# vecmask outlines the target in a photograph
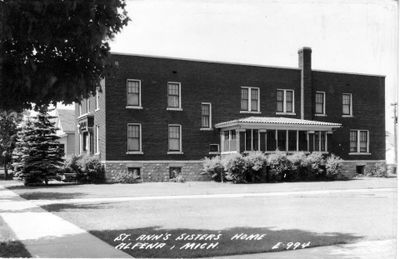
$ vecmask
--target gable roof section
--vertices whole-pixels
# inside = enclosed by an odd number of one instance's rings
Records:
[[[61,129],[66,133],[75,132],[75,111],[73,110],[61,109],[57,109],[57,112],[61,126]]]
[[[299,119],[282,117],[254,117],[250,117],[244,118],[223,122],[215,125],[216,128],[228,128],[232,127],[241,128],[260,128],[269,129],[267,128],[276,129],[280,128],[284,129],[286,128],[301,129],[306,129],[311,130],[340,128],[342,125],[339,123],[324,122],[320,121],[308,120]]]

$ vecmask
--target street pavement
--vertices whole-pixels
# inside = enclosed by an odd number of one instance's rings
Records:
[[[372,179],[360,181],[317,183],[293,183],[282,185],[247,185],[216,185],[209,183],[211,187],[205,190],[206,183],[196,183],[176,184],[174,194],[169,184],[165,184],[164,190],[159,184],[88,186],[85,194],[85,186],[72,187],[71,193],[79,191],[82,195],[77,198],[45,199],[37,199],[25,200],[14,192],[0,187],[0,215],[31,254],[36,257],[129,257],[91,234],[85,230],[118,229],[157,226],[168,229],[185,228],[198,228],[214,230],[230,228],[240,226],[277,229],[299,229],[315,233],[344,233],[362,238],[354,243],[275,253],[254,254],[231,256],[221,258],[395,258],[396,236],[396,179]],[[83,209],[72,208],[49,212],[42,208],[61,204],[80,205]],[[16,187],[15,191],[29,198],[26,191]],[[100,187],[107,190],[99,194],[95,189]],[[58,187],[62,193],[69,188]],[[132,195],[136,191],[140,191],[140,195]],[[151,191],[155,185],[158,191]],[[29,190],[37,194],[37,189]],[[129,187],[129,191],[122,190]],[[115,195],[117,189],[121,190]]]

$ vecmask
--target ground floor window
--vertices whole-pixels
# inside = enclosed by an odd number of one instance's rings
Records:
[[[223,138],[222,143],[223,141],[223,150],[224,152],[235,151],[237,150],[237,139],[236,130],[227,130],[229,131],[224,131],[222,136]]]
[[[368,153],[369,151],[369,131],[365,130],[350,130],[350,152],[353,153]]]
[[[134,175],[132,176],[136,179],[141,178],[141,172],[140,167],[128,167],[128,173],[132,175]]]
[[[173,179],[177,177],[177,176],[181,174],[181,167],[170,167],[169,170],[169,179]]]
[[[327,150],[327,132],[325,131],[316,131],[313,133],[309,133],[309,151],[324,152],[328,151]]]

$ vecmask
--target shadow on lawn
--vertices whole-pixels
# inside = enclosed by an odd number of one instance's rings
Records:
[[[80,197],[85,195],[84,193],[80,193],[74,192],[76,193],[72,193],[52,192],[38,191],[36,192],[30,192],[20,193],[19,195],[23,198],[29,200],[49,200],[68,199],[72,199]]]
[[[21,184],[6,186],[7,189],[12,190],[24,190],[37,189],[41,188],[46,189],[57,188],[61,187],[76,186],[81,184],[73,183],[50,183],[47,185],[43,184],[39,185],[26,186],[21,183]]]
[[[134,257],[171,258],[178,258],[205,257],[229,255],[271,252],[275,252],[287,250],[293,250],[295,243],[299,244],[296,249],[301,250],[303,245],[306,248],[348,243],[354,242],[363,237],[344,233],[317,233],[297,229],[279,230],[274,230],[270,228],[260,228],[240,227],[218,230],[196,229],[161,229],[157,227],[119,230],[91,231],[89,232],[111,245],[125,252]],[[130,236],[123,240],[118,240],[118,237],[124,237],[120,234],[129,234]],[[143,239],[143,235],[147,235],[149,239]],[[232,238],[240,234],[239,238]],[[155,234],[159,237],[157,240]],[[252,238],[248,237],[253,234]],[[149,248],[153,245],[152,249]]]
[[[59,212],[67,210],[80,209],[98,209],[101,207],[103,208],[106,203],[86,204],[81,204],[75,203],[69,204],[65,204],[59,203],[61,204],[55,204],[43,205],[40,207],[50,212]]]

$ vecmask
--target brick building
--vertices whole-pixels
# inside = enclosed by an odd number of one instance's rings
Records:
[[[138,174],[145,181],[166,181],[179,171],[187,180],[201,180],[206,176],[200,175],[201,165],[200,160],[206,156],[260,150],[268,153],[278,150],[290,152],[299,151],[316,151],[335,154],[346,160],[348,171],[362,171],[365,167],[385,159],[385,76],[311,70],[311,48],[301,48],[299,52],[299,68],[286,68],[144,56],[113,53],[111,58],[117,69],[115,74],[102,81],[102,90],[76,107],[76,153],[88,152],[98,155],[105,165],[108,181],[120,181]]]

